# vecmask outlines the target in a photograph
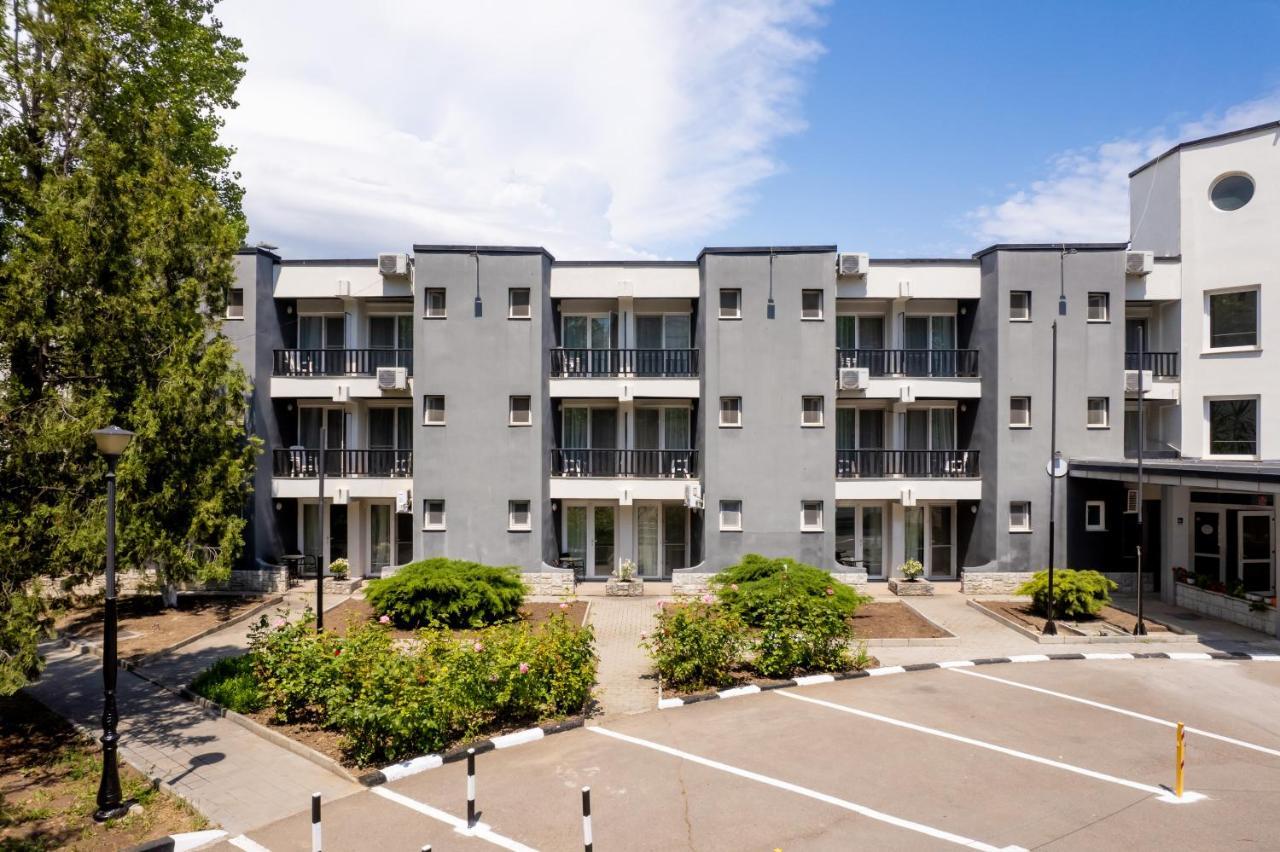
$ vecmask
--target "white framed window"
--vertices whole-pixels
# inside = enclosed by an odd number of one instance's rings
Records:
[[[719,426],[725,428],[742,428],[742,401],[740,397],[733,397],[725,396],[720,398],[720,405]]]
[[[801,532],[823,532],[823,501],[808,501],[802,501],[801,510]]]
[[[429,288],[424,290],[424,313],[427,318],[438,319],[446,318],[447,314],[446,305],[446,291],[442,288]]]
[[[719,319],[741,319],[741,290],[734,288],[722,288],[720,292],[719,313]]]
[[[1009,531],[1014,532],[1031,532],[1031,503],[1027,501],[1011,501],[1009,509]]]
[[[445,501],[441,499],[424,499],[423,504],[423,529],[436,531],[446,529]]]
[[[1009,428],[1031,428],[1031,396],[1011,396],[1009,410]]]
[[[719,527],[721,531],[742,531],[742,500],[721,500],[719,504]]]
[[[1010,291],[1009,298],[1009,319],[1012,321],[1031,321],[1031,291]]]
[[[445,396],[441,395],[429,395],[424,397],[424,425],[445,425],[446,421]]]
[[[1239,397],[1235,398],[1206,399],[1206,415],[1208,422],[1209,456],[1221,456],[1254,457],[1258,455],[1259,398],[1255,397]]]
[[[1260,289],[1254,286],[1213,291],[1205,293],[1206,350],[1215,351],[1253,348],[1259,346]]]
[[[509,288],[508,313],[508,319],[531,319],[531,294],[529,288]]]
[[[1105,501],[1099,500],[1093,500],[1085,502],[1085,527],[1087,531],[1106,531],[1106,506]]]
[[[1218,209],[1225,212],[1229,212],[1237,210],[1249,203],[1253,196],[1255,188],[1253,180],[1248,175],[1236,172],[1224,175],[1214,181],[1211,187],[1210,196],[1212,204]]]
[[[240,320],[244,319],[244,289],[236,287],[229,290],[227,302],[225,310],[225,318]]]
[[[1102,429],[1109,428],[1109,397],[1088,397],[1087,402],[1087,427],[1091,429]]]
[[[821,320],[823,317],[823,291],[816,289],[806,289],[802,291],[802,301],[801,318],[804,320]]]
[[[802,396],[802,427],[820,427],[824,425],[824,398],[820,396]]]
[[[508,426],[532,426],[531,396],[514,395],[509,397],[509,417]]]
[[[508,504],[508,530],[520,532],[531,531],[532,527],[531,510],[531,503],[527,500],[510,500]]]
[[[1105,292],[1089,292],[1087,299],[1087,322],[1105,322],[1109,321],[1109,293]]]

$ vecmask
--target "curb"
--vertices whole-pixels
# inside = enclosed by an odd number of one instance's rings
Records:
[[[783,688],[794,688],[861,678],[893,675],[920,671],[1002,664],[1058,661],[1159,659],[1181,661],[1227,660],[1236,661],[1280,662],[1280,654],[1252,654],[1244,652],[1162,652],[1144,653],[1118,652],[1091,652],[1048,654],[1032,654],[889,666],[855,671],[810,675],[787,680],[754,682],[727,690],[704,692],[682,697],[660,699],[657,706],[660,711],[711,700],[722,700]]]
[[[200,848],[226,837],[228,832],[218,829],[207,830],[167,835],[130,847],[126,852],[186,852]]]
[[[916,607],[904,599],[897,598],[893,601],[876,601],[880,602],[893,602],[900,603],[932,627],[946,635],[941,637],[919,638],[883,638],[864,640],[867,647],[936,647],[960,645],[962,641],[954,633],[931,619]]]
[[[260,614],[270,608],[283,603],[284,599],[283,595],[278,594],[266,600],[261,604],[229,620],[205,629],[169,647],[132,661],[136,665],[141,665],[169,654],[215,633],[248,620]]]
[[[1158,624],[1172,635],[1164,637],[1154,638],[1150,635],[1142,637],[1128,635],[1110,636],[1091,636],[1080,634],[1059,634],[1055,636],[1045,636],[1021,625],[1003,615],[984,606],[976,599],[968,599],[965,603],[988,617],[1039,644],[1176,644],[1181,643],[1192,644],[1200,642],[1198,634],[1175,629],[1155,619],[1147,618],[1145,620]],[[1073,630],[1064,626],[1063,630]]]
[[[441,754],[430,754],[408,759],[362,775],[357,780],[366,787],[373,787],[465,759],[471,749],[477,754],[508,748],[542,739],[547,736],[583,727],[586,716],[579,715],[560,721],[490,738],[476,740],[461,745]]]

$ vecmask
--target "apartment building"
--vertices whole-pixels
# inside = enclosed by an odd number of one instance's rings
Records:
[[[1274,508],[1280,473],[1280,418],[1263,419],[1268,377],[1276,372],[1262,345],[1276,310],[1262,293],[1280,265],[1280,248],[1270,237],[1280,219],[1280,122],[1181,144],[1131,175],[1132,244],[994,245],[968,258],[878,258],[833,245],[706,248],[693,261],[558,261],[541,247],[425,245],[361,260],[289,260],[263,248],[243,250],[226,327],[254,381],[252,428],[266,443],[253,510],[251,565],[311,554],[323,563],[345,555],[356,575],[377,576],[415,558],[440,555],[518,566],[543,590],[605,578],[626,558],[645,576],[691,590],[748,551],[793,556],[859,584],[892,577],[909,558],[922,562],[929,578],[1004,589],[1048,563],[1052,503],[1056,565],[1102,569],[1132,586],[1141,502],[1146,584],[1168,596],[1176,570],[1275,595]],[[1146,487],[1136,494],[1138,446],[1145,455]],[[327,530],[320,535],[320,472]]]

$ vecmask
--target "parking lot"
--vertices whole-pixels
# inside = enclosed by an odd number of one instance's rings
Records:
[[[998,849],[1273,848],[1280,833],[1280,662],[1197,660],[1083,660],[1017,663],[913,672],[779,690],[611,719],[516,747],[482,754],[476,759],[481,832],[465,834],[465,764],[453,763],[325,804],[324,850],[513,849],[581,849],[580,788],[591,786],[595,849]],[[302,801],[297,814],[219,846],[223,849],[309,850],[311,821]],[[1186,792],[1181,800],[1173,795],[1176,721],[1187,723]]]

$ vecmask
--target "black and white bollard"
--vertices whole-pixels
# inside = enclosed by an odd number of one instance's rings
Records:
[[[593,841],[591,820],[590,789],[589,785],[582,788],[582,810],[583,828],[584,848],[585,852],[592,852],[593,848]]]
[[[476,820],[476,810],[475,806],[476,794],[475,765],[475,748],[469,748],[467,752],[467,824],[468,828],[474,827]]]
[[[311,806],[312,852],[321,852],[322,848],[321,813],[321,793],[313,793]]]

